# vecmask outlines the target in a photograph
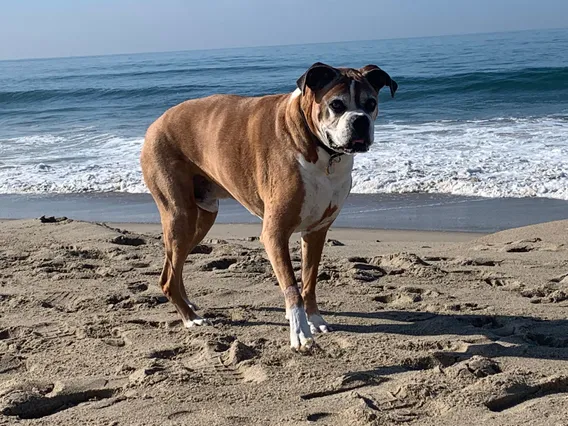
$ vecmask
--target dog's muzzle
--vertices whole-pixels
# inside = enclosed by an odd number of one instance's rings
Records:
[[[363,115],[359,115],[352,121],[350,125],[351,129],[351,139],[345,148],[350,151],[354,153],[361,152],[367,152],[371,143],[370,136],[370,130],[371,122],[367,116]]]
[[[326,133],[327,139],[327,144],[329,148],[337,153],[344,154],[351,154],[367,152],[369,149],[371,142],[369,137],[363,138],[358,138],[356,137],[351,139],[348,144],[340,146],[335,143],[332,137],[329,133]]]

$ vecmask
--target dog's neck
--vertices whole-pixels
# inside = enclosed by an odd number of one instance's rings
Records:
[[[310,143],[315,143],[317,147],[321,148],[323,150],[329,155],[329,159],[327,169],[327,174],[331,174],[333,164],[341,161],[341,158],[344,154],[336,151],[330,148],[325,144],[321,140],[311,129],[309,125],[306,117],[300,103],[298,103],[298,107],[299,111],[302,121],[302,123],[306,130],[311,140]]]
[[[343,155],[343,154],[333,150],[327,146],[318,138],[316,138],[317,140],[317,145],[330,155],[330,157],[335,157]]]

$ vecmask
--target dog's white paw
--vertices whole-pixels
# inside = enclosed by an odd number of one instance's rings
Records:
[[[286,310],[290,325],[290,345],[293,350],[302,352],[309,351],[314,345],[314,340],[309,326],[304,308],[298,306],[294,306]]]
[[[209,321],[207,319],[199,317],[197,317],[192,320],[184,320],[184,324],[186,328],[190,328],[198,326],[203,326],[210,325]]]
[[[323,333],[327,333],[333,330],[331,328],[328,324],[319,313],[317,314],[313,314],[308,317],[308,323],[310,327],[312,334]]]

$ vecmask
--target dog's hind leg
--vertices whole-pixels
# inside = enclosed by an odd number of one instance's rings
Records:
[[[215,221],[218,212],[212,212],[199,208],[198,207],[198,212],[194,235],[192,240],[190,244],[191,248],[190,251],[201,242],[211,228]],[[184,284],[182,279],[180,284],[180,288],[182,296],[184,300],[192,310],[199,309],[194,303],[190,302],[186,292]]]
[[[185,326],[202,325],[206,322],[195,313],[196,306],[190,302],[185,289],[182,276],[184,263],[189,253],[203,238],[214,223],[217,213],[211,213],[195,206],[182,212],[173,213],[169,212],[161,213],[162,219],[165,254],[165,260],[163,269],[160,279],[160,285],[164,293],[175,306],[181,316]]]
[[[196,203],[194,191],[194,177],[197,171],[195,166],[169,150],[164,146],[160,146],[160,140],[147,139],[143,148],[141,158],[142,169],[145,181],[157,205],[160,214],[163,232],[163,238],[165,253],[165,260],[159,282],[163,292],[173,304],[181,316],[185,326],[202,325],[205,321],[194,312],[194,307],[189,301],[183,283],[182,275],[184,263],[188,254],[203,238],[212,226],[217,214],[201,209]]]

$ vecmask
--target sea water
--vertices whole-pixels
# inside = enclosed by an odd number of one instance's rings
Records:
[[[385,89],[380,95],[380,115],[375,125],[375,142],[369,153],[356,156],[353,183],[354,193],[400,193],[417,192],[496,197],[548,197],[568,200],[568,29],[486,34],[236,49],[7,61],[0,61],[0,194],[15,193],[146,192],[139,165],[139,154],[146,128],[168,108],[185,100],[222,92],[251,96],[294,91],[296,79],[314,62],[321,61],[337,66],[360,67],[370,63],[379,65],[400,84],[394,100]]]

